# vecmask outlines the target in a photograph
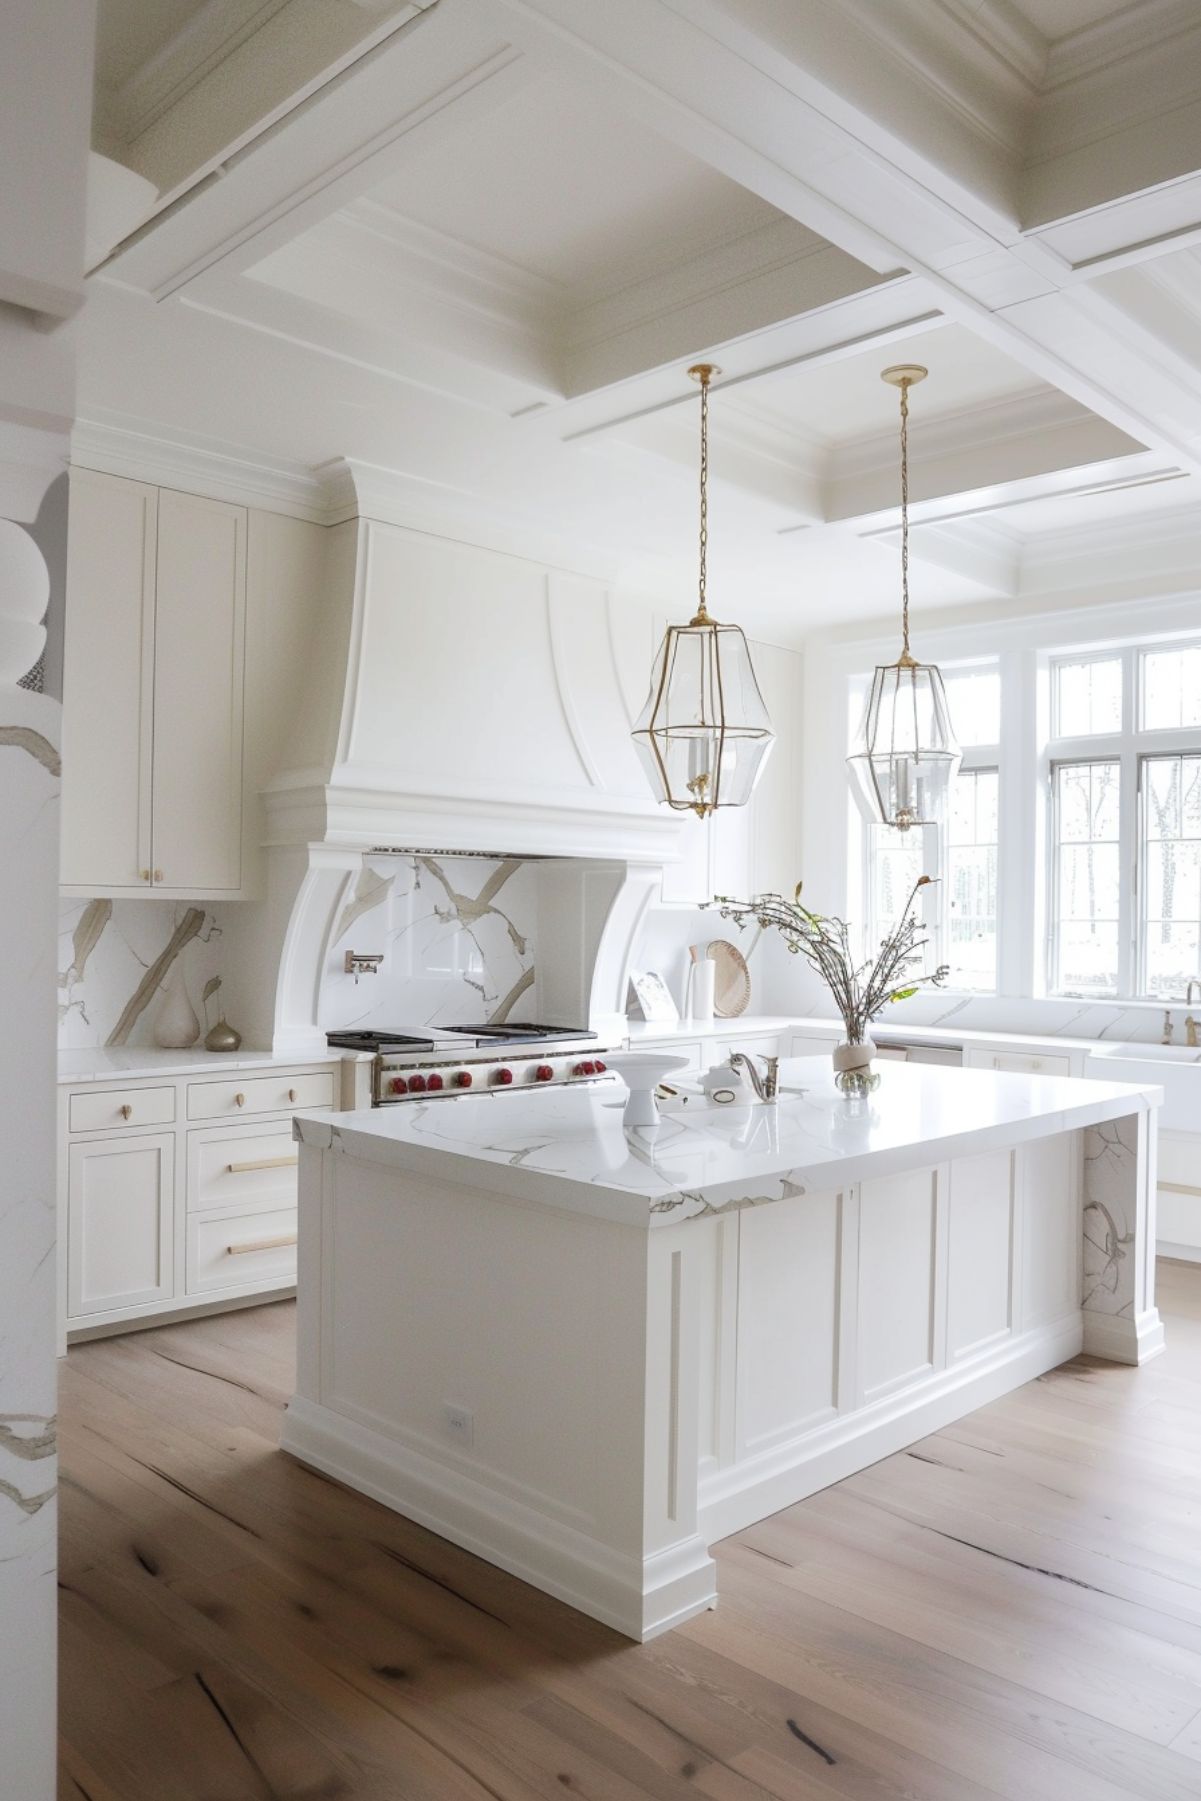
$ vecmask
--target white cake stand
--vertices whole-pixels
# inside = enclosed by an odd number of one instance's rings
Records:
[[[606,1066],[624,1079],[630,1092],[623,1116],[624,1126],[653,1127],[660,1119],[654,1092],[667,1076],[692,1066],[687,1056],[656,1051],[631,1051],[618,1053],[606,1053]]]

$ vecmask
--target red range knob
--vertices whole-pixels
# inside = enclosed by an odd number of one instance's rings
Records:
[[[415,1074],[408,1079],[408,1091],[412,1093],[425,1091],[427,1086],[427,1081],[425,1076],[420,1074]]]
[[[426,1082],[427,1091],[439,1091],[443,1089],[444,1085],[443,1077],[439,1074],[435,1072],[430,1075]]]
[[[389,1084],[389,1091],[394,1094],[405,1094],[408,1090],[408,1084],[405,1078],[399,1077],[391,1080]]]
[[[497,1069],[494,1073],[492,1078],[495,1083],[499,1085],[510,1085],[513,1081],[513,1071],[505,1066]]]
[[[456,1075],[454,1079],[455,1085],[461,1088],[469,1088],[473,1083],[473,1076],[471,1072],[467,1070],[461,1070]]]
[[[606,1065],[603,1061],[597,1060],[594,1065],[594,1070],[596,1074],[605,1073],[606,1069]]]
[[[588,1060],[581,1063],[580,1068],[581,1073],[586,1076],[590,1076],[596,1073],[597,1067],[594,1061]]]
[[[542,1082],[551,1081],[554,1076],[554,1071],[552,1066],[548,1064],[538,1065],[535,1071],[535,1080]]]

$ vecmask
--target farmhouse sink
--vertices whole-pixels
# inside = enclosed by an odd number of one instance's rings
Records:
[[[1201,1130],[1201,1047],[1130,1042],[1099,1045],[1086,1056],[1084,1074],[1096,1079],[1145,1083],[1152,1080],[1164,1090],[1164,1100],[1159,1121],[1165,1128],[1194,1133]]]

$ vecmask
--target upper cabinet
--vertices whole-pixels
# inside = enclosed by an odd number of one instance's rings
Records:
[[[231,896],[242,884],[243,683],[244,679],[247,509],[76,468],[71,477],[64,684],[62,884],[95,895]]]

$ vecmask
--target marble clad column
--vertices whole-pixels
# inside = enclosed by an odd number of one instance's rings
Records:
[[[1154,1302],[1154,1283],[1157,1113],[1144,1111],[1088,1129],[1082,1134],[1083,1178],[1083,1297],[1085,1350],[1108,1359],[1138,1364],[1163,1349],[1163,1329]]]
[[[0,1516],[0,1794],[18,1801],[49,1801],[54,1793],[56,1606],[56,1370],[55,1016],[59,761],[59,704],[13,685],[41,652],[40,616],[45,606],[45,566],[31,538],[12,522],[0,519],[0,922],[5,954],[0,960]]]

